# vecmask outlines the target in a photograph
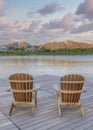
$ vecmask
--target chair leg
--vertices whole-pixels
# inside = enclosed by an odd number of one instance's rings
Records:
[[[56,92],[56,105],[57,109],[59,109],[58,102],[59,94],[60,93]]]
[[[9,112],[9,116],[11,116],[13,110],[14,104],[12,102],[11,107]]]
[[[81,114],[84,118],[84,110],[81,104],[80,103],[80,108]]]
[[[33,104],[32,107],[32,115],[36,114],[35,113],[35,104]]]
[[[35,107],[37,107],[37,90],[35,93]]]
[[[62,116],[61,105],[60,103],[58,107],[59,113],[59,117],[61,117]]]

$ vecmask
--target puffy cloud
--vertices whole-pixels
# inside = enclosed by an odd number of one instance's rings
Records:
[[[59,10],[61,8],[59,4],[55,1],[53,3],[45,5],[44,7],[38,10],[38,14],[39,13],[44,16],[50,14],[52,14]]]
[[[91,19],[89,20],[93,19],[93,0],[85,0],[84,2],[79,5],[77,11],[76,10],[76,15],[82,15],[84,18]]]
[[[0,19],[0,32],[4,31],[2,32],[6,31],[7,31],[7,32],[11,30],[12,31],[13,30],[17,30],[23,28],[24,22],[22,23],[16,20],[8,20],[10,19],[3,17],[5,18]]]
[[[63,29],[64,31],[71,30],[74,26],[74,15],[71,13],[67,13],[69,14],[64,15],[62,19],[58,20],[60,19],[52,20],[54,21],[49,21],[49,23],[45,23],[43,26],[43,28],[48,29]]]
[[[37,44],[47,42],[58,38],[62,36],[68,32],[69,29],[70,31],[73,27],[73,23],[74,15],[70,13],[66,14],[62,19],[57,19],[52,21],[48,21],[50,22],[45,24],[43,23],[41,23],[43,22],[39,20],[35,21],[36,20],[32,21],[30,20],[26,21],[28,20],[25,21],[13,20],[5,17],[5,18],[0,19],[0,39],[2,36],[2,41],[4,41],[6,42],[5,38],[6,39],[10,42],[11,41],[13,41],[24,40],[32,44]],[[5,35],[4,34],[6,34],[6,38]]]
[[[58,29],[52,30],[47,30],[46,28],[46,30],[42,28],[43,29],[39,30],[39,32],[33,34],[35,35],[32,36],[34,40],[33,41],[38,44],[42,44],[50,41],[55,41],[53,40],[57,39],[61,37],[62,39],[62,37],[65,33],[64,34],[63,30],[56,30]]]
[[[69,14],[64,15],[62,21],[61,20],[61,25],[63,28],[67,30],[68,29],[72,29],[74,25],[74,15],[71,13],[67,13]]]
[[[4,0],[0,0],[0,16],[4,15],[5,8],[4,5]]]
[[[6,31],[10,28],[8,24],[9,23],[0,23],[0,31]]]
[[[30,43],[33,42],[31,43],[35,42],[36,35],[39,30],[40,26],[40,21],[24,21],[12,20],[11,18],[11,20],[8,18],[3,18],[1,19],[0,20],[0,41],[4,43],[4,42],[8,41],[6,42],[10,42],[14,41],[13,42],[15,41],[24,40]]]
[[[81,25],[76,28],[75,27],[73,31],[72,29],[72,33],[81,33],[91,31],[93,30],[93,21],[92,23],[88,23],[86,24],[82,23]]]
[[[48,30],[50,29],[45,29],[41,26],[45,26],[39,21],[24,21],[12,20],[4,18],[5,19],[0,20],[0,44],[1,42],[4,43],[17,41],[24,40],[31,44],[39,44],[47,42],[55,39],[61,37],[59,36],[63,35],[63,31],[62,29],[58,30],[60,29],[56,30],[58,29],[51,30],[53,29]]]
[[[0,20],[0,43],[12,42],[17,41],[24,40],[31,44],[39,44],[51,41],[57,40],[72,39],[70,38],[82,39],[82,34],[89,33],[87,32],[91,31],[89,34],[93,33],[92,32],[93,28],[93,24],[92,22],[90,23],[89,21],[87,22],[86,23],[78,19],[74,19],[77,18],[71,13],[69,13],[65,15],[62,17],[64,18],[52,20],[46,23],[41,23],[43,22],[39,20],[33,21],[29,20],[23,21],[15,20],[4,17],[3,16]],[[88,40],[88,39],[92,39],[92,37],[93,35],[91,35],[91,38],[90,37],[86,35],[86,39]]]
[[[0,31],[0,44],[9,42],[10,40],[10,34],[6,32],[2,32],[2,34]]]
[[[93,32],[89,31],[90,32],[85,32],[79,33],[71,34],[69,38],[73,40],[77,40],[77,41],[81,42],[85,43],[84,42],[88,43],[92,43],[93,45]]]
[[[29,25],[28,27],[23,29],[24,32],[38,32],[40,28],[40,25],[41,21],[32,21]]]

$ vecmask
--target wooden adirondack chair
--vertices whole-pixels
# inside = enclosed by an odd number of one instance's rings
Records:
[[[33,81],[34,81],[32,76],[28,74],[22,73],[17,73],[10,75],[9,80],[11,88],[12,89],[10,89],[13,95],[14,100],[13,101],[11,105],[10,111],[9,114],[10,116],[12,112],[14,106],[21,105],[31,105],[32,107],[32,114],[34,114],[35,106],[37,106],[37,89],[40,87],[34,88],[33,85]]]
[[[59,116],[63,115],[62,114],[62,113],[61,109],[62,105],[69,106],[76,106],[80,108],[82,116],[84,116],[84,111],[82,106],[80,102],[80,96],[82,92],[86,92],[87,91],[83,90],[84,80],[85,80],[83,76],[75,74],[70,74],[66,75],[62,77],[61,76],[60,83],[60,90],[57,86],[53,88],[56,90],[56,97],[57,107],[59,111]],[[60,97],[60,101],[59,99]]]

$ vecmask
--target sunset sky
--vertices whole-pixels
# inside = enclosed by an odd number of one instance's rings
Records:
[[[93,43],[93,0],[0,0],[0,44],[14,42],[18,41],[23,40],[27,42],[32,45],[37,45],[45,43],[51,41],[55,41],[72,40],[90,43]]]

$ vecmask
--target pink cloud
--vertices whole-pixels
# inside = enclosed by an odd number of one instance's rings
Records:
[[[63,28],[65,29],[69,29],[73,28],[74,24],[73,25],[74,15],[71,13],[67,13],[69,14],[64,15],[62,20],[61,23]]]
[[[89,19],[93,19],[93,0],[85,0],[84,2],[79,5],[77,10],[76,13],[77,15],[81,15],[85,18]]]
[[[1,17],[4,13],[5,9],[4,4],[4,0],[0,0],[0,15]]]
[[[54,13],[60,9],[61,9],[60,4],[56,1],[53,2],[53,3],[45,5],[42,9],[38,10],[39,13],[44,16],[49,14],[53,14]]]
[[[42,28],[49,29],[63,29],[64,31],[71,30],[74,26],[74,15],[71,13],[69,13],[65,15],[64,14],[63,18],[59,20],[60,19],[52,20],[54,21],[49,21],[49,23],[45,23],[42,27]]]

